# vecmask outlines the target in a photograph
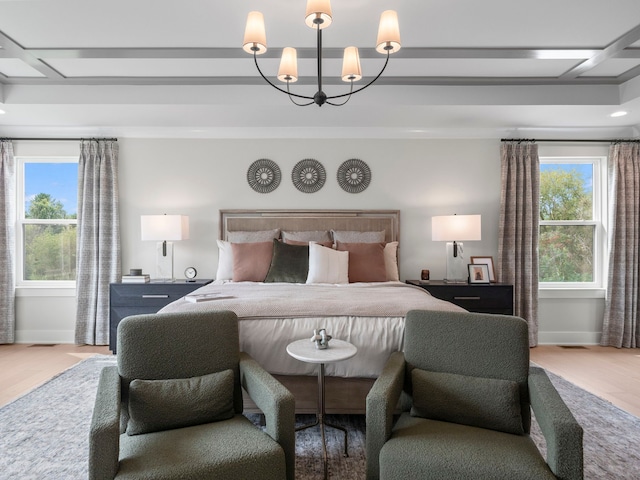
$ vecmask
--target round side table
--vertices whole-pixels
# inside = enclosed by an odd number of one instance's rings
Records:
[[[354,345],[346,341],[335,339],[330,340],[328,349],[317,349],[314,342],[309,339],[303,339],[292,342],[286,348],[288,354],[294,358],[303,362],[319,364],[318,375],[318,405],[316,419],[313,423],[296,428],[297,431],[312,427],[319,425],[322,439],[324,470],[324,478],[326,479],[328,474],[326,440],[325,442],[325,426],[340,430],[344,433],[344,457],[348,456],[347,430],[343,427],[331,424],[325,422],[325,363],[337,362],[348,359],[356,355],[357,349]]]

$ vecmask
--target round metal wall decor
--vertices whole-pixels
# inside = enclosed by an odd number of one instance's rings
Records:
[[[359,193],[365,190],[369,185],[371,181],[371,171],[369,167],[364,161],[357,159],[349,159],[342,163],[338,169],[337,176],[338,183],[343,190],[350,193]]]
[[[247,172],[247,180],[251,188],[257,192],[262,193],[269,193],[276,189],[279,185],[281,180],[281,171],[277,164],[271,160],[267,159],[259,159],[251,164]]]
[[[292,174],[292,181],[295,187],[300,191],[304,193],[314,193],[321,189],[325,183],[326,179],[326,171],[322,164],[316,160],[312,159],[304,159],[299,162],[293,167]]]

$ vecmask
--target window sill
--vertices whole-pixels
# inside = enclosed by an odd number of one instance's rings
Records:
[[[606,289],[602,288],[539,288],[539,298],[542,299],[548,298],[549,299],[585,298],[606,298]]]
[[[15,293],[16,297],[76,297],[76,286],[67,284],[65,285],[56,285],[46,286],[40,285],[36,286],[28,285],[24,285],[16,286]]]

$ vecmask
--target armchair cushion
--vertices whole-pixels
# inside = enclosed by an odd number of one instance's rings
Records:
[[[450,373],[434,372],[415,368],[411,373],[413,388],[413,405],[411,411],[412,416],[431,419],[490,429],[507,433],[523,435],[524,431],[520,403],[519,387],[517,382],[499,379],[483,378]]]
[[[185,379],[143,380],[137,379],[132,381],[129,388],[129,420],[126,432],[129,436],[208,423],[232,418],[234,414],[233,396],[234,382],[233,370],[229,369],[221,372]]]

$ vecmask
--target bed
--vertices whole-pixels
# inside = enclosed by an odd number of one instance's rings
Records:
[[[404,334],[404,315],[412,309],[462,310],[453,304],[434,298],[423,289],[400,283],[397,262],[399,247],[399,210],[220,210],[219,264],[216,281],[163,308],[160,312],[216,310],[221,309],[234,311],[238,315],[241,347],[288,387],[296,397],[296,412],[301,413],[314,412],[316,407],[316,366],[293,359],[286,352],[286,346],[292,341],[312,336],[314,329],[324,328],[331,336],[352,342],[358,349],[358,355],[347,361],[326,365],[327,413],[364,413],[366,394],[392,352],[402,349]],[[305,254],[307,263],[296,264]]]

